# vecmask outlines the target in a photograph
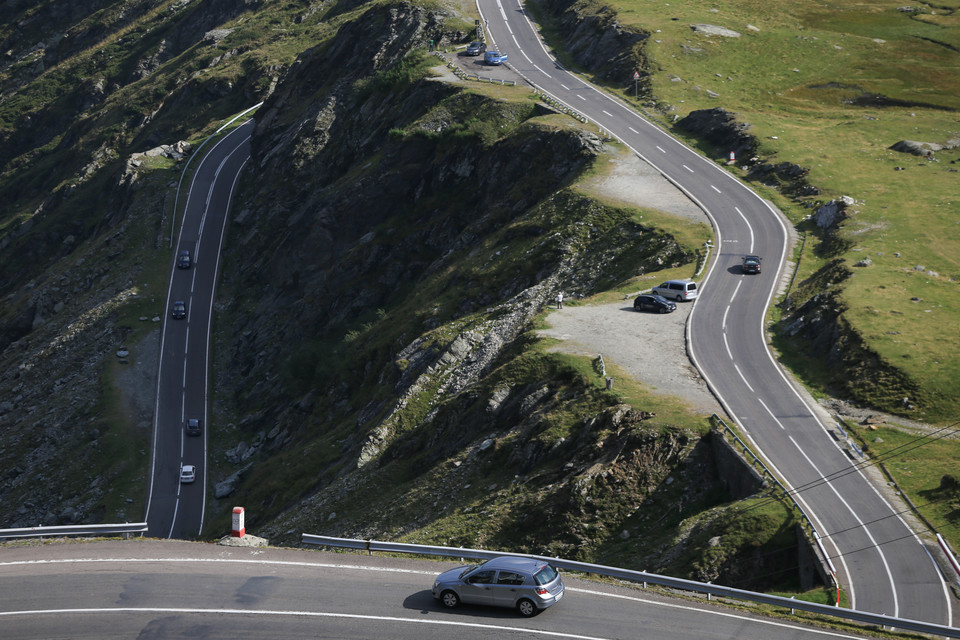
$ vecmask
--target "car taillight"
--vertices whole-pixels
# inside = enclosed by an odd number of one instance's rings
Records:
[[[544,595],[548,594],[548,590],[546,588],[542,587],[538,587],[535,592],[539,595]]]

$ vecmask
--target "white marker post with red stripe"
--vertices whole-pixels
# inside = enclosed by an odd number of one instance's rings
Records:
[[[231,533],[232,537],[242,538],[245,534],[244,515],[244,507],[234,507],[232,517],[232,529]]]

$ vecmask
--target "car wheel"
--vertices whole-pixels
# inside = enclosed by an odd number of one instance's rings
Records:
[[[678,302],[682,302],[682,295],[678,294],[677,295],[675,299]]]
[[[441,601],[444,606],[451,609],[459,606],[460,602],[459,596],[453,591],[448,590],[441,593]]]
[[[520,600],[517,604],[517,608],[520,614],[525,617],[531,617],[535,615],[538,611],[537,606],[530,600],[525,598]]]
[[[661,307],[659,310],[659,313],[662,314],[666,312],[666,309]]]

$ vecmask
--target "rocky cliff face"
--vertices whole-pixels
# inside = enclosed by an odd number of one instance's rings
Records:
[[[66,130],[64,145],[98,149],[105,160],[88,166],[107,186],[103,215],[72,228],[61,212],[95,182],[81,183],[45,199],[22,233],[10,233],[4,261],[28,258],[19,272],[5,271],[10,314],[4,316],[0,459],[9,471],[0,480],[1,517],[7,526],[139,519],[150,428],[150,403],[130,404],[114,392],[121,370],[147,355],[161,292],[150,274],[165,257],[164,179],[143,178],[119,143],[174,142],[175,115],[212,102],[224,113],[268,86],[272,92],[257,116],[251,161],[232,220],[217,316],[213,470],[217,483],[212,528],[235,501],[248,505],[249,524],[279,542],[294,542],[300,530],[421,539],[455,544],[488,545],[578,557],[621,551],[655,532],[662,537],[644,555],[644,567],[654,568],[680,523],[724,496],[702,435],[621,405],[568,365],[538,350],[528,328],[558,288],[587,295],[638,273],[694,260],[672,237],[642,225],[635,212],[603,205],[568,187],[605,152],[605,141],[525,96],[501,96],[425,78],[424,44],[456,38],[443,11],[399,3],[378,6],[336,5],[351,16],[283,71],[246,58],[247,74],[219,71],[244,51],[217,49],[224,33],[211,34],[203,72],[177,82],[153,113],[126,119],[136,133],[112,147],[92,144],[85,135],[99,129],[93,119]],[[584,56],[594,62],[641,38],[605,21],[603,48],[581,34]],[[163,67],[167,46],[142,52],[125,70],[147,80]],[[12,283],[31,274],[41,274],[21,290]],[[27,186],[43,192],[45,175]],[[37,114],[39,120],[64,117],[51,111]],[[56,268],[38,262],[48,250]],[[211,12],[224,4],[200,3]]]
[[[422,78],[418,56],[409,54],[409,43],[443,38],[443,17],[406,4],[372,8],[325,46],[301,55],[261,110],[253,143],[257,180],[244,189],[245,207],[235,216],[221,294],[225,326],[220,335],[217,414],[228,420],[229,449],[218,452],[220,506],[243,503],[257,531],[277,542],[295,543],[301,531],[349,536],[415,539],[586,558],[632,544],[656,525],[658,544],[646,544],[645,567],[665,567],[662,550],[675,547],[674,528],[722,493],[709,448],[699,434],[664,424],[617,402],[533,347],[530,325],[559,289],[589,294],[639,272],[694,260],[672,238],[639,225],[629,213],[605,206],[565,188],[604,153],[604,142],[538,105]],[[692,544],[669,557],[678,566],[687,566],[699,550]],[[734,550],[724,566],[712,565],[710,577],[724,576],[740,563]],[[362,55],[347,52],[351,42],[363,42]],[[696,530],[716,531],[708,522]]]
[[[564,53],[572,56],[578,65],[598,75],[601,79],[616,85],[634,87],[633,75],[638,72],[643,93],[648,93],[648,78],[647,59],[642,47],[649,36],[648,32],[623,26],[619,21],[616,11],[606,5],[590,0],[537,0],[535,4],[539,11],[552,19],[562,34],[565,43]]]

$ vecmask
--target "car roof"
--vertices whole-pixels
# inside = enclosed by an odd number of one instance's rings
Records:
[[[532,573],[544,567],[547,563],[541,560],[530,558],[510,556],[500,556],[487,561],[483,566],[484,568],[495,569],[504,569],[523,570]]]

